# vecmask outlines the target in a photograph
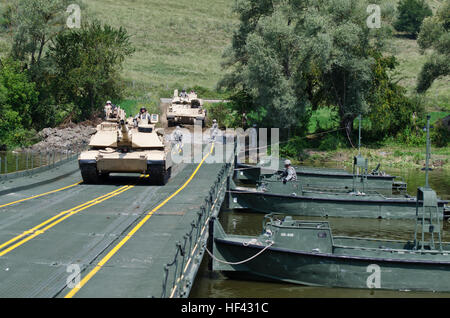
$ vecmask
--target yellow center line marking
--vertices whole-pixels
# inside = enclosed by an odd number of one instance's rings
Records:
[[[48,195],[53,193],[60,192],[60,191],[74,187],[82,183],[82,181],[76,183],[59,189],[53,190],[48,192],[22,199],[12,202],[6,204],[0,205],[0,209],[1,208],[19,203],[33,199]]]
[[[151,216],[187,187],[187,186],[193,179],[209,155],[212,154],[214,148],[214,144],[213,144],[210,151],[201,161],[187,181],[176,191],[151,211],[146,213],[146,215],[122,240],[105,256],[101,259],[98,263],[81,281],[78,285],[74,287],[71,291],[66,294],[64,298],[71,298],[76,295],[81,288],[112,258],[119,250],[151,217]]]
[[[4,248],[21,239],[22,240],[7,248],[0,252],[0,257],[6,254],[20,246],[58,224],[64,220],[75,214],[109,199],[126,191],[135,187],[135,185],[127,185],[101,196],[77,206],[68,210],[61,212],[38,225],[28,230],[4,243],[0,245],[0,250]],[[147,178],[148,175],[139,177]]]
[[[65,214],[69,213],[74,210],[81,208],[93,202],[94,202],[123,189],[123,187],[109,193],[101,196],[97,198],[70,209],[68,210],[63,211],[52,217],[40,224],[28,230],[4,243],[0,245],[0,249],[1,249],[19,239],[25,236],[34,232],[40,228],[42,227]]]
[[[100,203],[107,200],[128,190],[135,186],[126,186],[119,191],[112,194],[99,200],[95,200],[93,203],[84,206],[78,209],[71,211],[62,217],[52,223],[41,229],[33,231],[35,232],[22,240],[4,250],[0,252],[0,257],[8,253],[13,250],[29,241],[37,236],[42,234],[49,229],[55,226],[61,222],[75,214],[76,214],[90,207]]]

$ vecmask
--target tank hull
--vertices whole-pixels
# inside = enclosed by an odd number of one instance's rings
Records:
[[[173,113],[169,113],[167,116],[167,120],[169,124],[169,126],[173,126],[177,124],[184,124],[193,125],[200,122],[201,122],[203,126],[205,121],[206,116],[190,115],[192,116],[186,115],[180,115]]]
[[[195,93],[191,93],[187,96],[183,97],[178,96],[178,91],[175,90],[173,100],[166,114],[168,125],[171,126],[178,124],[188,124],[192,125],[201,123],[204,127],[206,118],[206,111],[203,107],[203,100],[199,99]]]
[[[170,176],[172,163],[166,155],[164,151],[136,151],[128,153],[121,153],[116,151],[108,153],[102,153],[99,151],[91,150],[80,155],[79,161],[79,165],[84,181],[88,183],[98,183],[102,176],[107,176],[111,173],[133,173],[148,174],[150,180],[155,180],[156,182],[165,184]],[[94,177],[94,173],[98,175],[98,180]]]

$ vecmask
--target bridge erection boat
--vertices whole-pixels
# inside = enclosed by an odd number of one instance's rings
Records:
[[[373,192],[366,193],[357,191],[332,191],[304,188],[301,181],[284,183],[273,178],[262,181],[257,188],[239,187],[230,181],[229,200],[229,209],[248,209],[252,212],[269,213],[276,213],[281,212],[285,214],[294,215],[332,217],[384,218],[389,219],[410,219],[416,217],[416,198],[406,195],[391,197],[387,197],[379,193]],[[447,201],[437,199],[437,206],[441,220],[448,212]]]
[[[315,187],[337,189],[351,189],[354,181],[354,175],[343,169],[320,168],[308,167],[296,167],[297,178],[302,180],[306,186]],[[367,180],[365,186],[367,190],[381,190],[388,194],[394,192],[401,192],[406,190],[407,184],[397,178],[399,177],[382,173],[378,173],[375,170],[365,176],[361,175],[356,177],[358,187],[362,183],[364,178]],[[257,182],[262,178],[270,178],[278,175],[282,172],[281,168],[277,170],[269,169],[262,166],[245,164],[240,163],[236,165],[235,175],[235,179],[244,184],[253,184]]]
[[[328,222],[294,220],[291,215],[281,218],[276,214],[270,214],[265,217],[262,234],[258,236],[228,235],[215,217],[210,221],[211,239],[206,251],[212,258],[212,269],[223,272],[227,275],[247,279],[262,279],[313,286],[329,286],[333,287],[450,292],[450,244],[442,241],[441,230],[442,209],[436,193],[429,185],[428,178],[430,153],[429,122],[428,116],[427,131],[426,186],[418,188],[416,198],[406,203],[397,202],[401,207],[396,215],[406,214],[406,205],[413,206],[415,222],[414,236],[411,241],[407,241],[341,236],[334,236]],[[297,195],[291,195],[293,204],[285,204],[287,195],[279,203],[278,210],[281,214],[305,214],[304,210],[296,213],[294,207],[300,210],[302,205],[317,199],[309,198],[299,191],[302,199],[296,202]],[[359,206],[360,211],[352,210],[359,216],[364,215],[364,209],[369,210],[368,200],[362,201],[355,198],[356,204],[351,205],[346,198],[341,208],[326,207],[330,214],[342,214],[353,206]],[[253,201],[262,211],[269,201],[262,191],[254,191]],[[374,211],[368,211],[365,215],[376,215]],[[315,211],[312,207],[306,207],[307,211]],[[336,206],[338,201],[336,196],[333,200]],[[316,205],[315,209],[319,210],[320,205]]]
[[[381,190],[388,195],[394,192],[405,192],[408,185],[397,176],[390,175],[380,170],[380,163],[373,170],[369,171],[369,163],[368,159],[362,157],[360,152],[361,142],[361,127],[360,125],[359,132],[359,138],[358,155],[353,158],[353,171],[349,172],[343,169],[316,167],[298,166],[294,167],[297,174],[297,178],[302,180],[304,186],[326,189],[354,189],[359,191],[376,190]],[[278,169],[270,168],[272,157],[263,157],[257,165],[253,165],[242,163],[236,159],[236,164],[234,177],[238,182],[246,184],[254,184],[262,179],[269,179],[279,175],[284,168],[282,165],[283,160],[277,160]],[[361,119],[360,116],[359,121],[361,126]]]
[[[214,219],[213,250],[209,252],[213,259],[213,270],[221,271],[228,276],[251,279],[278,281],[313,286],[325,286],[355,288],[376,288],[396,290],[450,291],[450,243],[441,242],[440,221],[436,193],[428,188],[420,188],[418,192],[416,230],[412,241],[400,241],[353,237],[334,236],[328,222],[321,222],[294,220],[289,216],[279,220],[276,215],[267,215],[263,227],[263,234],[257,237],[226,234],[218,221]]]
[[[229,208],[236,209],[250,209],[255,212],[270,213],[281,213],[292,215],[335,217],[381,218],[392,219],[410,219],[416,217],[416,204],[420,203],[417,198],[406,195],[393,196],[389,197],[375,191],[368,189],[366,180],[359,181],[359,177],[354,176],[351,190],[310,187],[301,177],[296,181],[282,182],[278,176],[272,175],[259,181],[256,188],[244,187],[238,187],[234,182],[230,182],[229,193]],[[448,201],[436,198],[436,206],[438,215],[441,220],[450,214],[450,208],[446,205]],[[359,155],[355,159],[355,168],[361,168],[367,167],[367,161]],[[429,146],[430,142],[428,132],[427,143],[426,176],[428,188],[428,164],[430,156]]]

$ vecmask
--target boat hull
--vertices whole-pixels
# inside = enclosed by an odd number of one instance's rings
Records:
[[[259,256],[245,264],[235,265],[229,265],[214,261],[212,269],[239,275],[240,278],[261,279],[298,284],[310,286],[325,286],[349,288],[365,288],[400,290],[433,291],[450,292],[450,263],[440,262],[425,262],[405,260],[394,260],[387,257],[374,258],[357,256],[325,254],[298,251],[273,247],[270,247]],[[241,243],[225,238],[214,238],[214,254],[217,258],[231,262],[235,262],[247,259],[255,255],[262,250],[263,246],[251,245],[245,246]]]
[[[332,169],[324,170],[303,168],[303,169],[297,171],[297,177],[306,187],[325,188],[348,189],[353,189],[353,175],[345,171],[338,170],[334,171]],[[392,191],[402,191],[406,189],[406,183],[395,181],[396,176],[386,176],[368,175],[366,184],[364,186],[366,190],[381,190],[388,191],[387,194],[392,193]],[[259,181],[261,176],[270,176],[275,172],[267,172],[261,171],[261,168],[249,165],[239,165],[235,175],[235,179],[242,183],[250,184]],[[361,190],[362,186],[361,181],[356,183],[357,190]]]
[[[262,213],[281,213],[292,215],[328,217],[347,217],[370,218],[399,219],[412,219],[416,218],[416,201],[403,199],[366,200],[362,197],[354,197],[354,200],[328,197],[315,197],[296,195],[286,195],[266,193],[254,191],[246,191],[235,189],[229,190],[229,208],[234,209],[251,209],[251,211]],[[444,205],[447,201],[438,201],[439,214],[442,220],[444,213]]]

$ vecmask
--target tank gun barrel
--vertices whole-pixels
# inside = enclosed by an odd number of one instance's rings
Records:
[[[117,141],[121,143],[122,144],[126,144],[131,143],[131,140],[129,130],[126,123],[124,119],[121,119],[119,123],[120,127],[121,136],[120,140]]]

